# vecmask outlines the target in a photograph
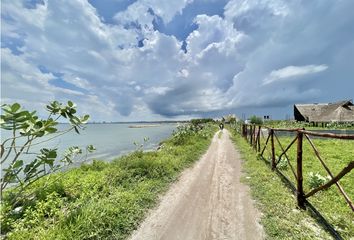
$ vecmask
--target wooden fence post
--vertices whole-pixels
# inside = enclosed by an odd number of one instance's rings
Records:
[[[245,133],[244,131],[246,141],[248,141],[248,134],[247,136],[248,132],[248,125],[245,125]]]
[[[303,134],[302,132],[298,132],[297,135],[297,159],[297,198],[298,206],[303,209],[305,209],[305,200],[303,188],[303,177],[302,164],[303,160],[302,156],[303,148]]]
[[[252,147],[253,141],[253,125],[251,125],[250,128],[250,144]]]
[[[274,139],[274,129],[270,129],[271,145],[271,149],[272,157],[271,164],[272,170],[275,170],[276,166],[275,158],[275,154]]]
[[[254,150],[258,151],[257,150],[257,140],[258,142],[257,135],[257,128],[258,130],[257,126],[254,126]]]
[[[256,136],[255,138],[256,134],[255,136],[256,132],[256,125],[254,125],[253,128],[252,136],[253,140],[253,146],[254,150],[256,146]]]
[[[257,144],[257,151],[260,152],[260,139],[261,135],[260,137],[261,131],[261,126],[258,126],[258,130],[257,139],[258,139]]]

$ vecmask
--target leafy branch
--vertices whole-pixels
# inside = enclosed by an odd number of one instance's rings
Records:
[[[1,165],[6,163],[6,167],[2,170],[2,175],[0,183],[1,197],[5,189],[9,184],[13,184],[18,194],[12,199],[13,205],[17,204],[23,196],[23,192],[32,184],[50,173],[57,171],[65,166],[73,163],[73,159],[83,153],[82,149],[76,146],[70,147],[66,150],[61,158],[58,158],[57,148],[41,148],[33,160],[25,161],[22,159],[24,155],[34,153],[29,153],[31,148],[36,145],[40,145],[51,140],[74,130],[78,135],[89,119],[89,115],[77,116],[76,105],[70,101],[65,105],[56,101],[54,101],[45,107],[48,112],[48,117],[42,120],[36,115],[36,111],[29,111],[22,109],[20,104],[16,103],[12,104],[5,104],[1,106],[2,112],[0,120],[1,129],[11,132],[11,136],[3,141],[0,146]],[[71,124],[68,128],[59,132],[57,126],[60,119],[66,119]],[[96,149],[91,145],[86,147],[86,155]],[[20,145],[19,139],[24,139]]]

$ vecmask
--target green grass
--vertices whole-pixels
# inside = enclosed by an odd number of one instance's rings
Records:
[[[326,123],[322,126],[321,122],[315,126],[311,123],[303,122],[299,122],[292,120],[271,120],[270,121],[266,121],[263,125],[274,128],[305,128],[308,130],[316,130],[314,129],[322,130],[327,129],[350,130],[354,130],[354,123]]]
[[[177,137],[172,137],[163,143],[161,150],[152,152],[145,152],[137,151],[108,163],[100,161],[61,173],[52,174],[47,178],[33,186],[37,191],[35,196],[22,202],[20,208],[15,211],[6,204],[6,199],[11,198],[11,190],[6,192],[1,207],[1,218],[2,234],[6,233],[8,239],[126,239],[144,218],[148,210],[156,204],[159,196],[168,189],[169,185],[178,178],[179,173],[184,169],[194,163],[209,146],[211,138],[216,131],[216,126],[210,125],[197,133],[185,132]],[[47,183],[47,188],[41,188]]]
[[[233,137],[244,158],[244,168],[247,176],[245,180],[251,186],[252,194],[256,199],[263,214],[262,220],[268,239],[331,239],[330,235],[319,226],[309,212],[297,208],[296,203],[296,199],[287,186],[285,186],[278,175],[270,170],[270,166],[262,160],[258,158],[256,153],[242,137],[233,131]],[[329,190],[321,191],[308,199],[316,208],[341,235],[345,239],[354,239],[354,214],[348,206],[336,187],[332,186]],[[327,163],[333,174],[337,174],[349,161],[353,160],[354,141],[332,140],[315,139],[314,142],[326,163]],[[327,175],[320,163],[316,158],[311,147],[308,143],[304,142],[303,158],[304,184],[305,192],[310,191],[309,178],[310,172],[319,173],[324,176],[328,176]],[[339,181],[351,199],[354,199],[354,173],[353,171]],[[282,166],[282,172],[295,183],[295,180],[289,166]],[[289,151],[289,156],[291,164],[295,167],[295,159],[296,144]],[[292,139],[288,137],[279,138],[284,148]],[[280,149],[276,143],[275,147],[277,156],[280,154]],[[265,158],[269,157],[270,147],[265,151]]]
[[[335,229],[343,236],[354,237],[354,214],[347,204],[344,198],[340,193],[337,187],[334,184],[330,189],[319,192],[308,199],[330,223],[334,225]],[[354,160],[354,141],[350,140],[322,139],[312,139],[322,158],[335,177],[343,168],[347,166],[349,162]],[[318,173],[322,176],[329,177],[329,176],[325,169],[315,155],[313,150],[308,141],[304,139],[303,146],[303,176],[304,188],[305,194],[311,190],[310,183],[310,173]],[[354,171],[352,171],[340,180],[341,185],[351,199],[354,199]],[[289,153],[288,155],[291,163],[295,168],[296,164],[296,145],[289,149]],[[290,167],[281,171],[295,183],[295,178],[290,169]],[[285,137],[281,137],[280,140],[284,147],[288,145],[292,139]],[[281,150],[276,143],[276,154],[279,155]]]

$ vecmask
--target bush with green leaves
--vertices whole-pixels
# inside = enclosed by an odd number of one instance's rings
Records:
[[[250,117],[250,123],[253,124],[259,125],[263,124],[263,122],[262,118],[258,117],[254,115]]]
[[[207,123],[214,123],[215,121],[213,119],[209,118],[204,118],[200,119],[193,119],[190,121],[192,125],[199,125]]]
[[[197,135],[199,135],[205,138],[206,138],[210,137],[206,134],[208,133],[207,128],[208,128],[214,124],[212,123],[208,123],[200,124],[194,125],[196,124],[187,123],[189,124],[184,124],[177,126],[176,130],[174,130],[172,134],[173,138],[172,137],[173,141],[176,145],[179,145],[184,144],[186,140],[190,139],[190,136]]]
[[[1,118],[1,127],[2,131],[10,131],[10,137],[1,141],[1,158],[2,172],[0,188],[2,198],[6,188],[12,185],[11,198],[11,203],[12,207],[18,206],[22,200],[30,198],[34,192],[28,192],[29,186],[45,176],[60,169],[64,166],[72,163],[75,158],[83,154],[83,150],[76,146],[69,147],[62,155],[58,154],[57,148],[40,148],[38,152],[33,151],[33,147],[38,148],[54,138],[73,131],[80,133],[89,118],[89,114],[81,117],[77,115],[76,105],[70,101],[65,105],[56,101],[54,101],[45,107],[49,114],[46,118],[42,119],[36,114],[36,111],[29,111],[22,108],[20,104],[16,103],[12,104],[5,104],[1,106],[2,111]],[[65,130],[59,130],[57,125],[61,119],[66,119],[71,124]],[[94,147],[90,145],[86,147],[86,153],[94,151]]]
[[[143,143],[142,143],[135,141],[132,143],[134,144],[136,148],[135,151],[140,152],[142,152],[144,150],[144,146],[147,144],[150,139],[149,137],[144,137],[143,139]]]
[[[314,189],[319,187],[325,184],[329,179],[329,177],[325,177],[318,173],[316,173],[310,172],[309,175],[309,182],[308,182],[311,189]]]
[[[277,164],[277,168],[280,170],[286,170],[288,167],[288,162],[286,158],[287,157],[281,157],[278,162]]]
[[[243,120],[240,120],[236,121],[230,122],[230,125],[229,123],[231,130],[232,130],[236,133],[240,134],[242,130],[242,125],[243,127],[244,122]]]

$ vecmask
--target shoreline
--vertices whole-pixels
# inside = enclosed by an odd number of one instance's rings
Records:
[[[64,239],[68,237],[78,239],[99,236],[103,239],[117,238],[122,239],[127,239],[145,215],[158,201],[160,195],[167,191],[168,187],[183,170],[199,159],[209,146],[217,126],[210,125],[197,134],[185,134],[183,139],[171,136],[163,140],[165,146],[159,151],[137,151],[130,154],[126,154],[109,162],[99,160],[70,169],[64,173],[56,172],[39,180],[30,190],[35,194],[33,199],[28,199],[18,208],[6,208],[6,211],[2,211],[2,234],[10,236],[14,239],[22,238],[33,239],[53,238]],[[32,214],[26,215],[29,203],[35,202],[34,208],[30,208]],[[42,203],[45,203],[46,210],[54,214],[47,216],[43,210]],[[10,188],[5,199],[10,204]],[[43,186],[51,186],[44,190]]]
[[[145,124],[143,125],[129,125],[128,128],[142,128],[157,127],[161,125],[157,124]]]

